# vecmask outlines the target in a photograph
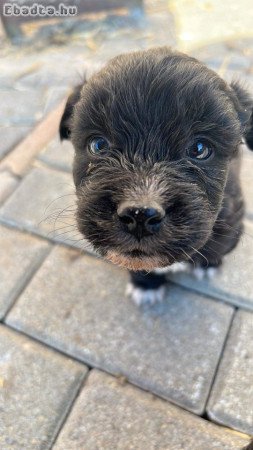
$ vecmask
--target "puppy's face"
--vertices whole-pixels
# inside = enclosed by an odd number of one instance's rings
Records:
[[[178,53],[172,53],[167,47],[148,51],[119,56],[83,85],[81,92],[77,96],[73,114],[68,126],[75,149],[74,176],[78,201],[77,222],[80,231],[104,257],[115,263],[133,270],[148,270],[169,265],[176,261],[187,260],[210,239],[215,221],[222,206],[223,194],[230,159],[236,156],[242,135],[239,117],[243,112],[234,90],[230,87],[213,72],[194,59]]]

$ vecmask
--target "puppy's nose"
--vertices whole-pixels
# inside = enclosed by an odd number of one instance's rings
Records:
[[[141,237],[153,234],[158,231],[163,220],[165,216],[165,212],[162,208],[157,205],[156,207],[151,206],[139,207],[130,206],[124,205],[124,207],[119,207],[117,213],[118,211],[118,216],[121,223],[124,224],[128,231],[130,233],[134,235],[140,239]]]

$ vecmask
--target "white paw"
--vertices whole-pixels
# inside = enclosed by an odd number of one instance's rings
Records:
[[[196,279],[200,281],[201,280],[205,277],[205,270],[203,268],[199,267],[194,267],[192,270],[192,274]]]
[[[131,283],[128,283],[126,291],[127,296],[138,306],[145,305],[153,305],[156,303],[160,303],[164,300],[165,296],[166,289],[164,285],[156,289],[144,289],[136,287]]]
[[[214,278],[218,275],[219,271],[219,268],[217,267],[209,267],[206,272],[206,275],[209,280],[210,280]]]
[[[205,268],[199,267],[195,267],[192,269],[192,273],[195,278],[200,281],[206,278],[210,280],[212,279],[218,274],[219,270],[218,268],[214,267]]]

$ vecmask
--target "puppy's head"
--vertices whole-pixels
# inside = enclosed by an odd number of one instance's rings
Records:
[[[237,154],[238,148],[250,116],[250,101],[244,91],[237,85],[229,86],[212,71],[194,59],[166,48],[160,48],[116,57],[79,89],[69,101],[61,123],[61,137],[70,136],[75,148],[74,177],[78,201],[77,221],[81,232],[103,256],[115,263],[133,270],[149,270],[186,260],[206,243],[210,236],[217,216],[221,208],[229,163]]]

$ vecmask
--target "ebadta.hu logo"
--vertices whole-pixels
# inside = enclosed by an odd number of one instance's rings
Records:
[[[65,5],[64,3],[60,3],[57,7],[53,5],[43,5],[36,3],[32,5],[20,5],[16,3],[3,3],[3,15],[6,16],[31,16],[29,17],[39,16],[43,17],[50,16],[50,17],[54,16],[58,17],[65,16],[73,16],[77,15],[78,9],[77,11],[77,6],[73,5]]]

